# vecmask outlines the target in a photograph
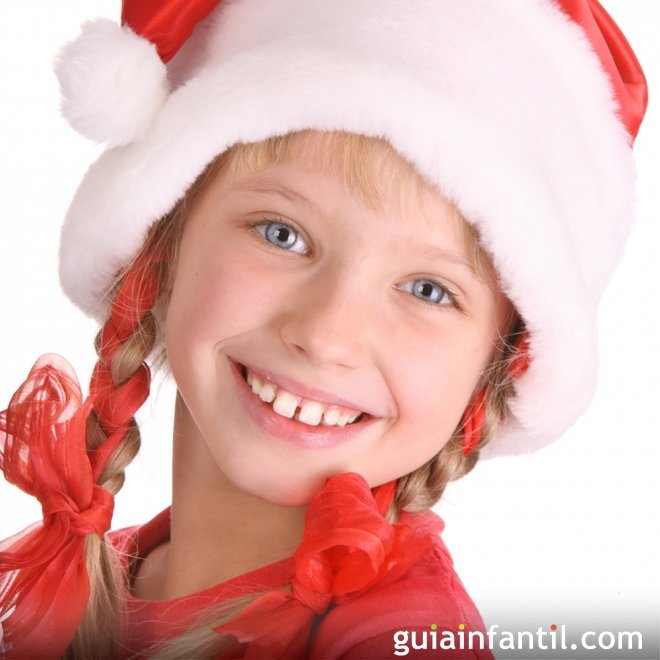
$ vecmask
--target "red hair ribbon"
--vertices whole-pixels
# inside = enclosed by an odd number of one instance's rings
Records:
[[[633,139],[636,137],[648,104],[648,95],[647,84],[641,67],[631,47],[620,29],[597,0],[558,0],[558,4],[567,15],[583,29],[611,82],[613,91],[620,108],[621,119]]]
[[[473,452],[482,436],[485,419],[485,415],[486,407],[485,403],[486,395],[486,388],[482,387],[475,396],[468,406],[464,414],[463,433],[463,443],[462,452],[465,457]]]
[[[507,371],[508,376],[514,381],[521,377],[528,369],[531,361],[530,350],[530,336],[529,331],[525,330],[520,333],[516,346],[516,351],[511,362],[508,366]]]
[[[204,18],[219,4],[220,0],[123,0],[121,22],[129,27],[136,33],[156,45],[158,54],[162,61],[166,63],[175,55],[191,34],[196,24]]]
[[[109,317],[103,327],[101,337],[101,356],[94,368],[90,384],[90,395],[94,400],[94,408],[100,425],[106,436],[106,440],[89,454],[95,481],[99,478],[109,458],[124,438],[130,421],[149,395],[151,375],[148,365],[143,362],[125,382],[115,385],[109,365],[116,352],[133,334],[144,316],[154,307],[159,291],[159,279],[156,265],[161,258],[157,255],[140,255],[125,273],[122,284],[113,301]]]
[[[403,523],[390,524],[383,516],[376,499],[363,478],[356,473],[347,473],[328,479],[324,488],[315,495],[308,509],[303,539],[294,556],[294,570],[291,582],[291,591],[270,592],[258,598],[232,619],[216,628],[217,633],[235,637],[238,643],[221,658],[274,659],[303,658],[315,617],[324,614],[331,605],[346,603],[360,596],[377,584],[381,587],[402,577],[422,554],[433,546],[430,537],[419,534]],[[380,508],[388,506],[394,491],[391,483],[384,486],[387,497],[381,497]]]
[[[469,404],[463,416],[463,442],[462,452],[465,457],[474,451],[482,437],[486,411],[486,388],[482,387]],[[531,360],[529,349],[530,336],[528,331],[524,330],[519,336],[514,356],[507,368],[507,374],[514,381],[521,377],[528,370]]]
[[[43,522],[32,526],[0,544],[0,620],[4,629],[4,658],[60,658],[73,638],[88,601],[89,583],[83,550],[85,536],[92,533],[102,535],[109,529],[114,505],[113,495],[95,483],[85,441],[86,419],[91,408],[90,399],[83,404],[80,388],[72,368],[65,360],[55,355],[44,355],[36,362],[25,382],[13,396],[7,410],[0,414],[0,466],[6,479],[40,501],[44,515]]]

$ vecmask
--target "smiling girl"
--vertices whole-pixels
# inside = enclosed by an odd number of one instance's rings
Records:
[[[287,152],[281,160],[250,176],[234,154],[204,187],[187,220],[180,245],[173,288],[165,322],[165,342],[170,366],[184,404],[176,421],[185,427],[184,436],[223,437],[222,442],[207,442],[213,461],[204,464],[222,464],[224,475],[241,489],[275,504],[305,505],[330,474],[356,470],[371,484],[387,483],[424,465],[438,452],[438,437],[449,439],[484,371],[498,353],[511,308],[492,275],[483,278],[472,263],[463,224],[455,210],[382,142],[334,134],[303,133],[283,141]],[[369,175],[381,189],[371,205],[346,187],[340,163],[352,155],[349,147],[365,149],[379,169]]]
[[[396,630],[453,635],[461,625],[479,633],[484,624],[454,570],[431,508],[449,483],[470,471],[482,450],[502,454],[530,451],[556,439],[587,406],[595,383],[594,306],[618,258],[631,216],[633,169],[630,146],[646,106],[643,74],[623,36],[597,2],[475,3],[410,1],[333,3],[238,0],[227,2],[124,3],[122,29],[105,20],[88,24],[58,61],[65,115],[76,129],[110,147],[89,170],[70,208],[62,233],[60,274],[64,289],[77,305],[102,322],[89,396],[84,401],[70,366],[55,356],[41,357],[0,421],[4,476],[40,499],[45,521],[1,547],[0,613],[6,657],[121,657],[374,658],[392,656]],[[172,506],[144,526],[107,534],[125,468],[139,449],[139,432],[134,416],[149,392],[148,359],[170,371],[176,385]],[[452,653],[458,657],[491,657],[488,649]],[[553,56],[560,42],[571,70]],[[602,240],[590,240],[596,221]]]

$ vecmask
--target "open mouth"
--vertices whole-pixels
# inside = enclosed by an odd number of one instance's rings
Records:
[[[368,413],[318,401],[307,399],[292,393],[277,385],[258,376],[243,365],[237,365],[243,378],[255,397],[259,398],[262,402],[270,406],[274,413],[283,417],[294,420],[311,427],[331,427],[340,428],[357,424],[365,420],[369,417]]]

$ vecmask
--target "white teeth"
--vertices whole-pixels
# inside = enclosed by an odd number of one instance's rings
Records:
[[[342,427],[346,425],[355,421],[359,417],[361,413],[357,412],[359,413],[351,414],[340,415],[337,421],[337,425]]]
[[[252,375],[248,382],[254,394],[258,396],[261,390],[262,385],[260,380],[256,375]],[[250,375],[250,372],[247,373]]]
[[[320,422],[323,415],[323,407],[319,402],[306,401],[303,405],[297,418],[300,421],[310,425],[317,426]]]
[[[270,383],[264,383],[261,388],[259,395],[262,401],[269,403],[273,402],[276,396],[277,389]]]
[[[284,390],[279,390],[273,403],[273,408],[276,413],[288,418],[292,418],[298,405],[299,398]]]
[[[339,417],[338,422],[337,420],[337,425],[341,427],[345,426],[350,420],[351,416],[350,414],[346,414]]]
[[[262,381],[248,370],[246,379],[254,394],[258,396],[265,402],[270,403],[275,399],[276,389],[271,383],[267,382],[262,383]]]
[[[339,411],[335,408],[330,408],[324,412],[323,417],[323,425],[336,425],[340,415]]]
[[[339,409],[332,407],[326,409],[326,405],[313,401],[305,401],[296,415],[296,411],[301,401],[300,397],[281,389],[267,381],[261,381],[259,377],[246,369],[246,380],[253,393],[266,403],[272,404],[273,410],[278,414],[290,419],[294,417],[299,421],[309,425],[316,426],[320,424],[324,426],[338,426],[343,427],[355,421],[362,413],[358,412],[342,414]]]

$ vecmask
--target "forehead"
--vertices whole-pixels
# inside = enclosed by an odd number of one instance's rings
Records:
[[[216,162],[215,169],[221,171],[226,183],[230,184],[259,174],[274,164],[285,164],[323,173],[343,181],[347,190],[367,206],[375,210],[387,208],[403,219],[411,208],[418,209],[430,226],[438,222],[438,209],[443,215],[442,221],[451,223],[453,232],[476,271],[484,281],[496,287],[497,278],[490,257],[481,247],[476,229],[466,221],[455,207],[443,198],[437,190],[423,179],[413,166],[394,150],[386,140],[343,132],[322,132],[309,130],[271,138],[262,142],[236,145]]]
[[[342,179],[347,188],[371,208],[381,208],[396,201],[402,204],[420,196],[427,186],[414,169],[383,140],[342,132],[322,132],[309,130],[275,137],[263,142],[237,145],[228,154],[226,169],[230,179],[242,178],[250,174],[257,174],[269,166],[281,163],[294,164]]]

